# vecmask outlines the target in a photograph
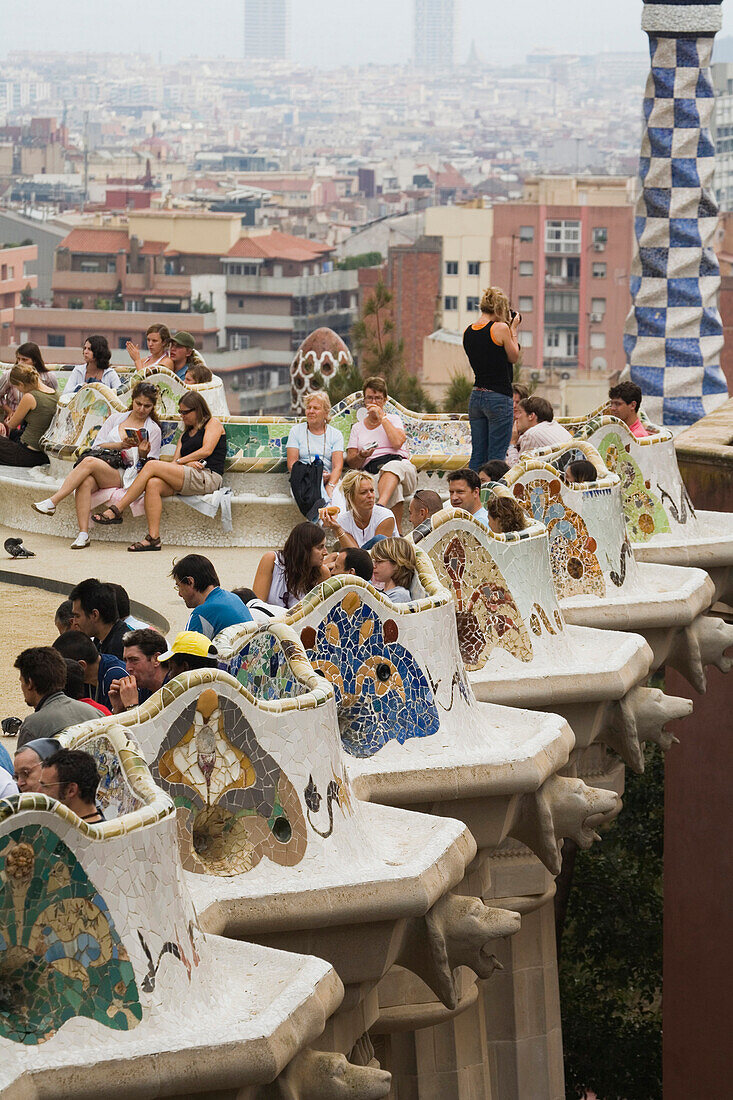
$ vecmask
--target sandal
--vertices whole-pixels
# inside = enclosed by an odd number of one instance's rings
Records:
[[[110,504],[104,508],[101,512],[95,514],[91,517],[96,524],[105,525],[121,524],[124,520],[121,512],[115,504]],[[114,517],[110,518],[105,515],[106,512],[112,512]]]
[[[159,551],[162,549],[161,544],[161,540],[159,536],[154,538],[148,533],[143,540],[133,544],[127,548],[129,552],[140,552]]]

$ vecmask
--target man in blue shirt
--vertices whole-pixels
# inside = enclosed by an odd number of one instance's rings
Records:
[[[480,497],[481,483],[479,476],[475,471],[465,468],[453,472],[447,477],[451,507],[462,509],[470,513],[474,518],[488,527],[488,515],[486,509],[482,506]]]
[[[180,596],[187,607],[193,609],[184,630],[199,632],[211,640],[222,630],[230,626],[252,621],[251,613],[239,596],[221,588],[218,576],[211,561],[203,555],[190,554],[175,562],[171,573]]]

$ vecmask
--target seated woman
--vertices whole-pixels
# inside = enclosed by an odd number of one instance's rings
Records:
[[[48,463],[48,458],[41,448],[40,441],[50,425],[56,411],[59,396],[58,391],[42,383],[35,366],[16,363],[9,372],[9,383],[20,391],[21,398],[14,412],[0,428],[0,465],[28,468]],[[25,422],[25,427],[17,438],[11,438],[10,434]]]
[[[184,378],[184,383],[189,386],[202,384],[211,382],[213,378],[213,372],[202,362],[195,362],[189,361]]]
[[[123,466],[110,465],[109,460],[92,453],[84,457],[67,476],[59,490],[50,497],[33,504],[34,509],[42,514],[53,515],[58,504],[73,492],[79,531],[71,549],[82,549],[90,545],[88,530],[90,512],[95,492],[107,495],[132,483],[140,463],[160,455],[162,437],[161,428],[155,410],[159,394],[156,386],[147,382],[140,382],[133,388],[129,410],[109,415],[101,426],[94,441],[93,451],[119,452]]]
[[[56,376],[56,372],[47,370],[39,346],[33,342],[26,342],[16,348],[15,365],[34,366],[42,384],[54,390],[58,390],[58,382]],[[8,369],[0,380],[0,421],[6,421],[16,410],[21,397],[17,387],[11,384],[9,378],[10,373]],[[6,434],[0,422],[0,435]]]
[[[331,410],[330,400],[326,392],[312,392],[306,400],[305,421],[294,425],[290,431],[286,445],[287,463],[293,495],[298,506],[306,518],[315,519],[319,508],[330,501],[342,474],[344,457],[344,447],[342,433],[328,424]],[[323,464],[323,479],[317,490],[311,490],[303,476],[309,472],[305,469],[320,458]]]
[[[523,530],[527,525],[526,513],[520,504],[512,498],[501,496],[491,494],[485,507],[488,514],[488,524],[491,531],[498,534],[519,531]]]
[[[395,413],[386,414],[385,407],[388,397],[386,382],[383,378],[377,376],[365,379],[363,393],[367,416],[353,424],[347,446],[347,465],[353,469],[363,469],[378,477],[378,505],[392,509],[398,528],[401,528],[405,497],[410,497],[417,487],[417,472],[410,460],[406,442],[406,434],[401,417]]]
[[[323,526],[333,531],[342,549],[351,546],[362,547],[377,536],[391,537],[399,535],[393,514],[390,510],[375,503],[376,492],[374,479],[371,474],[361,470],[351,470],[343,478],[341,489],[346,502],[346,510],[336,511],[336,505],[330,505],[322,509],[320,515]]]
[[[144,539],[127,547],[130,552],[157,551],[161,549],[160,528],[163,498],[175,495],[188,496],[207,495],[221,487],[227,450],[226,435],[223,423],[212,415],[204,398],[197,391],[183,394],[179,403],[179,412],[183,425],[183,431],[171,461],[148,459],[120,500],[92,517],[94,521],[103,525],[121,523],[123,511],[145,494],[144,509],[148,524],[148,532]]]
[[[73,368],[66,386],[66,391],[70,394],[77,392],[84,384],[95,382],[101,383],[115,391],[121,386],[120,377],[110,365],[111,354],[107,340],[104,336],[96,334],[88,337],[83,346],[84,363]]]
[[[252,587],[257,598],[268,605],[276,607],[291,608],[302,599],[304,595],[321,582],[330,578],[330,572],[324,562],[326,552],[324,531],[318,526],[309,522],[302,522],[294,527],[284,545],[282,551],[265,553],[259,563]]]
[[[565,470],[565,479],[569,485],[595,482],[598,478],[598,473],[592,462],[586,459],[581,459],[568,464]]]
[[[156,323],[149,326],[146,331],[146,341],[149,355],[143,360],[138,346],[132,341],[127,341],[126,349],[132,360],[135,370],[150,369],[161,366],[173,370],[173,364],[168,352],[171,336],[167,325]]]
[[[373,583],[394,603],[409,603],[412,599],[409,587],[413,580],[417,566],[415,549],[412,543],[402,538],[388,538],[380,541],[373,546],[371,553],[373,564]]]

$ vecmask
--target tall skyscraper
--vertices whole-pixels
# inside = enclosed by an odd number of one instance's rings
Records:
[[[414,61],[417,66],[431,69],[453,67],[454,61],[455,0],[414,0]]]
[[[290,14],[291,0],[245,0],[244,31],[244,58],[285,60],[289,58],[290,50]]]

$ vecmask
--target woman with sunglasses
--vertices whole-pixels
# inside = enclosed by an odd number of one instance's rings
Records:
[[[161,547],[160,526],[164,498],[178,494],[184,496],[208,495],[221,487],[227,451],[226,433],[223,423],[213,416],[204,398],[197,391],[183,394],[178,405],[183,428],[172,461],[147,461],[121,499],[93,517],[95,522],[103,525],[121,523],[123,510],[144,495],[144,509],[148,524],[148,532],[144,538],[128,547],[129,552],[159,551]]]
[[[73,492],[79,531],[71,549],[83,549],[90,545],[88,527],[94,493],[103,492],[105,497],[131,483],[135,476],[139,463],[159,457],[162,440],[161,428],[155,409],[159,394],[156,386],[146,382],[140,382],[133,388],[130,407],[126,411],[114,413],[106,419],[100,428],[94,441],[93,451],[82,459],[67,476],[59,490],[50,497],[33,504],[34,509],[43,515],[53,515],[58,504]],[[108,461],[118,451],[121,456],[121,466]],[[95,452],[104,452],[106,457],[102,456]]]

